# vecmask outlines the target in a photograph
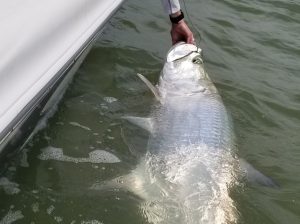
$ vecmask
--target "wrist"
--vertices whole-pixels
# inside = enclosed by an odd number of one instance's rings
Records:
[[[173,13],[169,15],[170,20],[172,23],[173,24],[177,24],[181,22],[182,20],[183,22],[184,15],[182,11],[180,9],[180,11]]]
[[[184,19],[181,20],[177,23],[172,23],[172,27],[178,27],[183,25],[181,24],[185,23],[184,20]]]

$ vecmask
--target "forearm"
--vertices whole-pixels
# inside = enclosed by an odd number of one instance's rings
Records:
[[[170,15],[176,13],[180,11],[180,7],[179,0],[161,0],[164,8],[164,11]]]
[[[170,17],[171,22],[172,22],[171,34],[172,42],[173,45],[181,41],[183,41],[189,44],[195,44],[193,34],[183,19],[184,18],[184,14],[182,12],[180,8],[179,0],[161,0],[165,11]]]

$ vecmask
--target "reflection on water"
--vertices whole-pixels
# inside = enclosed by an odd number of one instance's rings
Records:
[[[147,135],[137,128],[129,126],[125,131],[121,116],[126,115],[146,116],[153,101],[151,93],[136,77],[136,73],[144,74],[153,84],[157,81],[165,55],[170,46],[168,17],[163,14],[159,1],[147,1],[129,0],[108,24],[103,35],[98,41],[79,70],[55,114],[48,122],[45,128],[37,133],[17,158],[9,163],[9,167],[0,179],[0,223],[147,223],[142,214],[140,198],[129,192],[116,189],[104,191],[89,189],[93,185],[126,174],[136,166],[139,154],[131,153],[137,151],[142,154],[147,140]],[[236,1],[232,0],[220,1],[216,0],[206,1],[191,0],[186,2],[189,17],[193,20],[194,28],[202,34],[200,44],[203,50],[206,69],[221,94],[226,106],[232,114],[237,141],[239,155],[280,184],[280,189],[271,189],[247,183],[233,190],[232,197],[238,206],[240,223],[300,223],[300,181],[299,170],[300,96],[299,92],[300,50],[300,4],[296,1],[283,0],[275,1]],[[39,156],[50,146],[58,150],[61,160],[41,160]],[[116,163],[102,163],[103,155],[117,159],[121,161]],[[78,162],[92,160],[90,154],[96,152],[99,163]],[[142,149],[135,150],[136,145]],[[76,163],[65,161],[72,160]]]

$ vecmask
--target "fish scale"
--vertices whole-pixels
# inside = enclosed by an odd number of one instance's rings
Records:
[[[156,110],[152,116],[158,120],[155,122],[160,124],[155,131],[156,135],[150,139],[149,146],[155,146],[158,142],[160,145],[160,149],[165,146],[167,148],[172,148],[174,144],[178,144],[178,142],[188,142],[195,144],[205,144],[217,148],[225,148],[230,146],[231,137],[230,128],[226,128],[229,124],[228,118],[224,107],[219,101],[219,99],[211,97],[208,100],[202,96],[198,97],[194,96],[193,98],[187,97],[179,99],[174,99],[163,105],[161,105],[161,108]],[[176,110],[176,106],[171,104],[181,104],[180,109]],[[182,108],[188,109],[183,111]]]

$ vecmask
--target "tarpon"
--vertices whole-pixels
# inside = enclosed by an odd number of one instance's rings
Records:
[[[149,131],[150,135],[146,152],[136,169],[132,171],[130,176],[118,178],[118,183],[130,186],[131,190],[144,199],[142,210],[149,223],[178,224],[213,224],[236,223],[238,219],[236,206],[230,195],[230,189],[237,184],[237,176],[240,165],[235,155],[234,137],[229,115],[216,88],[205,71],[201,55],[201,50],[195,46],[190,44],[181,43],[172,47],[169,51],[157,86],[153,86],[144,76],[138,75],[153,92],[157,100],[157,104],[153,108],[149,118],[131,117],[127,115],[126,119]],[[262,180],[265,177],[261,174]]]

